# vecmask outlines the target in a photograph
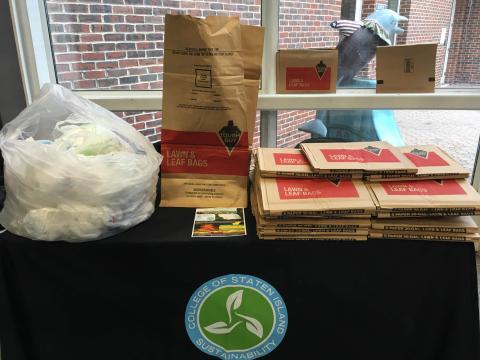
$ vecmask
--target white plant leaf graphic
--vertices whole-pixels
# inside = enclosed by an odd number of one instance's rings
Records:
[[[243,290],[239,290],[235,292],[228,296],[226,303],[226,307],[228,315],[229,321],[230,324],[231,320],[231,316],[232,310],[236,310],[241,306],[243,295]]]
[[[214,334],[227,334],[231,332],[237,326],[242,322],[240,321],[239,321],[230,327],[224,322],[217,322],[212,324],[205,327],[203,328],[207,331]]]
[[[262,339],[263,336],[263,327],[261,323],[257,320],[251,317],[236,313],[236,315],[246,320],[246,328],[255,335]]]

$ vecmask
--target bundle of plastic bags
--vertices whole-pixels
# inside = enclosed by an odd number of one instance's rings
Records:
[[[107,237],[133,226],[149,218],[154,210],[159,167],[162,159],[148,140],[127,123],[112,113],[58,85],[46,85],[37,99],[11,122],[4,126],[0,134],[0,146],[4,159],[4,177],[7,196],[0,217],[0,223],[12,233],[38,240],[61,240],[77,242]]]

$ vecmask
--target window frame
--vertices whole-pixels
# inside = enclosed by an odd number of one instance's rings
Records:
[[[363,0],[355,0],[354,13],[353,19],[348,19],[346,20],[361,21],[362,9],[363,4]],[[342,3],[341,8],[344,6],[343,1]],[[342,8],[341,11],[342,13]]]
[[[438,89],[432,94],[376,94],[374,89],[339,89],[336,94],[276,94],[275,83],[275,58],[278,47],[280,0],[262,1],[261,12],[262,25],[265,29],[265,41],[263,61],[262,84],[257,107],[261,114],[261,146],[276,147],[276,110],[285,110],[348,109],[430,109],[453,110],[480,110],[480,89]],[[31,103],[38,94],[43,84],[50,82],[57,82],[48,27],[44,0],[9,0],[14,33],[27,104]],[[151,91],[133,90],[129,91],[107,90],[97,90],[93,91],[77,90],[78,94],[112,111],[161,110],[162,106],[163,91]],[[480,168],[477,164],[479,159],[477,154],[473,182],[480,191]],[[360,13],[362,0],[357,0],[357,17]]]
[[[10,9],[13,29],[14,34],[25,95],[27,105],[29,105],[38,95],[42,86],[46,83],[57,82],[48,26],[47,19],[47,15],[44,1],[40,0],[9,0]]]
[[[363,6],[363,0],[356,0],[355,20],[356,21],[361,21],[362,12]]]

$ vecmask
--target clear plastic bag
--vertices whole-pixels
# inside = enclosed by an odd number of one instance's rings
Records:
[[[37,240],[80,242],[107,237],[133,226],[149,218],[153,212],[159,168],[162,158],[147,139],[124,121],[109,111],[58,85],[45,85],[39,97],[11,122],[5,125],[0,134],[0,146],[4,159],[6,198],[0,217],[0,224],[13,233]]]

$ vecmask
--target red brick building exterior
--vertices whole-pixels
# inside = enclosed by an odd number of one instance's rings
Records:
[[[46,0],[58,82],[67,88],[76,89],[143,90],[162,89],[164,14],[169,13],[185,13],[195,16],[220,15],[238,15],[243,23],[261,25],[261,0],[190,0],[103,0],[100,5],[98,0]],[[437,86],[444,75],[446,85],[480,85],[480,2],[475,0],[456,0],[456,7],[452,9],[454,0],[400,0],[400,13],[410,20],[400,25],[407,31],[396,39],[398,44],[410,43],[439,42],[443,28],[445,32],[445,43],[439,45],[437,64]],[[343,0],[282,0],[280,6],[279,29],[279,48],[335,47],[339,41],[338,32],[329,26],[330,22],[341,17]],[[277,146],[291,147],[309,136],[296,130],[299,125],[314,119],[316,111],[278,111]],[[147,112],[120,112],[121,116],[153,141],[159,140],[161,129],[161,111]],[[365,18],[379,6],[389,6],[389,0],[363,0],[361,17]],[[374,79],[374,61],[361,74]],[[448,60],[445,65],[452,13],[454,17]],[[257,145],[260,137],[256,132],[255,138]]]
[[[448,60],[448,64],[446,68],[445,84],[450,84],[460,86],[471,86],[473,85],[480,86],[480,1],[476,0],[456,0],[456,5]]]
[[[436,70],[436,85],[440,86],[443,73],[446,53],[448,34],[450,30],[450,21],[452,13],[452,6],[453,0],[424,0],[420,1],[416,0],[403,0],[400,4],[400,14],[404,16],[408,17],[409,21],[402,24],[402,27],[406,30],[404,34],[397,36],[397,44],[413,44],[434,42],[438,44]],[[440,43],[442,32],[443,28],[445,42]]]

